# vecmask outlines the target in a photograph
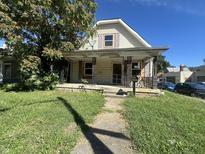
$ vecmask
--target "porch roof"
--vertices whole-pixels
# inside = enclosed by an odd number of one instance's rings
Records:
[[[64,56],[72,59],[73,58],[84,58],[101,57],[116,58],[132,56],[133,57],[137,57],[140,59],[142,59],[157,56],[161,54],[170,48],[164,48],[166,47],[160,48],[143,48],[139,47],[137,48],[123,48],[107,49],[89,50],[77,50],[73,52],[65,53],[63,53]]]

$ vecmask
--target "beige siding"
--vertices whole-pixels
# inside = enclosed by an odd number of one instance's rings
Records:
[[[80,62],[76,61],[72,63],[71,68],[71,82],[79,82],[79,63]]]
[[[101,34],[105,34],[103,35],[110,34],[114,34],[118,33],[120,35],[119,40],[119,48],[125,48],[140,47],[144,47],[144,45],[137,39],[131,34],[127,31],[128,30],[121,25],[119,24],[108,24],[104,25],[100,25],[97,30],[96,35],[92,38],[89,39],[90,42],[93,42],[90,40],[95,40],[94,49],[98,49],[98,35]],[[80,49],[85,50],[90,50],[92,49],[89,43],[87,43]]]
[[[93,71],[95,70],[95,74],[94,72],[92,73],[96,75],[90,80],[91,79],[86,79],[89,83],[106,84],[114,84],[112,83],[113,73],[113,64],[121,64],[122,67],[121,68],[122,72],[121,73],[122,85],[124,85],[124,65],[123,58],[112,58],[108,59],[104,58],[97,58],[96,61],[95,69],[93,69]],[[72,63],[71,76],[71,82],[80,82],[79,77],[79,62],[77,61]],[[143,61],[138,61],[136,60],[132,62],[140,62],[141,64],[141,69],[142,67],[141,73],[142,79],[144,78],[145,70],[144,64],[145,65]],[[127,69],[128,77],[126,78],[130,81],[128,81],[130,84],[131,79],[131,75],[132,73],[131,68],[132,66],[130,64],[130,69],[131,70]],[[83,61],[83,63],[85,62],[87,61]],[[130,79],[129,77],[130,75]]]
[[[113,64],[122,64],[122,59],[106,59],[102,58],[98,59],[97,57],[95,68],[95,77],[93,77],[93,79],[94,81],[88,79],[86,80],[90,82],[88,83],[92,83],[105,84],[112,84],[112,78],[113,68]],[[71,82],[80,82],[79,77],[79,65],[78,61],[76,61],[72,63],[71,70]],[[122,68],[122,73],[123,71],[123,66]],[[83,63],[85,62],[84,60]]]
[[[104,84],[112,84],[112,62],[111,60],[101,59],[97,59],[96,68],[96,73],[95,80],[97,83]]]

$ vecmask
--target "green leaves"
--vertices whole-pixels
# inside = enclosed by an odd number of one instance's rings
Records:
[[[15,53],[15,57],[19,59],[18,61],[24,60],[19,64],[21,72],[24,76],[24,71],[27,66],[32,66],[32,62],[34,67],[32,72],[32,67],[28,67],[32,73],[36,72],[36,68],[37,63],[25,58],[34,56],[42,62],[38,64],[39,72],[44,72],[49,73],[49,69],[44,69],[50,67],[49,65],[54,62],[61,60],[62,56],[62,52],[71,52],[78,49],[82,43],[84,37],[92,35],[94,31],[93,27],[95,20],[96,3],[92,0],[25,0],[1,0],[0,5],[0,39],[4,39],[11,50]]]
[[[39,57],[35,56],[28,56],[23,59],[22,60],[20,63],[20,71],[23,78],[25,80],[33,76],[33,75],[37,75],[41,72],[39,72],[39,67],[41,63],[41,61]]]
[[[44,50],[42,52],[42,56],[46,58],[47,60],[52,62],[53,61],[59,60],[63,57],[61,52],[60,51],[48,48],[44,48]]]
[[[167,69],[166,68],[170,66],[170,64],[165,58],[165,56],[159,56],[157,60],[157,64],[158,72],[163,72]]]

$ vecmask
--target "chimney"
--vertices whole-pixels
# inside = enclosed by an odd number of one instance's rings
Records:
[[[180,72],[184,71],[184,69],[185,65],[181,64],[180,67]]]

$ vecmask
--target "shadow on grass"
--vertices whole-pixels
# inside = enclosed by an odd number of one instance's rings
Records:
[[[89,127],[85,122],[83,118],[79,114],[64,98],[60,97],[57,98],[64,104],[64,105],[67,109],[73,116],[76,123],[80,128],[82,132],[86,138],[89,142],[92,147],[94,153],[97,154],[113,154],[113,152],[100,140],[96,137],[94,133],[106,135],[118,138],[126,139],[130,139],[123,135],[124,134],[109,131],[95,128]]]

